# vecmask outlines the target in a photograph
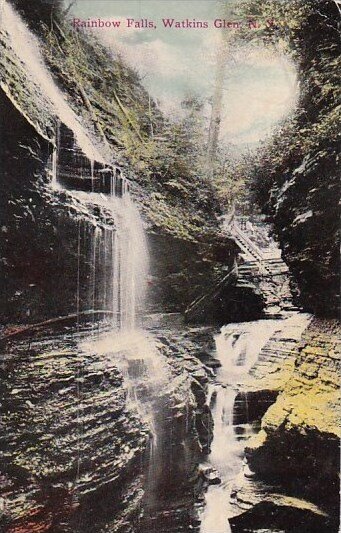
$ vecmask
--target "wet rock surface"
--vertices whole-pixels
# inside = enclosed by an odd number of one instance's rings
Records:
[[[212,346],[212,331],[208,328],[184,328],[179,332],[179,326],[160,324],[157,316],[157,327],[147,326],[155,341],[155,347],[165,365],[163,372],[167,378],[163,386],[149,384],[142,360],[138,354],[129,356],[128,374],[124,377],[119,361],[125,352],[95,350],[97,338],[107,333],[83,324],[79,333],[69,326],[61,332],[41,332],[2,341],[2,441],[1,496],[3,504],[2,527],[10,533],[31,531],[82,532],[105,530],[124,533],[199,531],[198,507],[205,485],[219,483],[219,476],[212,469],[203,476],[197,467],[209,448],[213,432],[211,412],[206,403],[208,378],[213,371],[196,356],[205,354],[207,363],[208,351]],[[146,412],[152,414],[152,419],[144,418],[144,411],[135,407],[139,405],[149,405]],[[132,390],[138,404],[132,403]],[[135,383],[131,390],[130,379]]]
[[[280,527],[287,516],[288,524],[284,530],[302,532],[308,530],[317,531],[321,527],[333,532],[338,531],[338,510],[339,435],[338,416],[340,405],[340,397],[338,384],[339,366],[339,327],[336,321],[313,319],[303,334],[284,341],[283,334],[273,337],[261,352],[259,360],[250,372],[250,376],[242,386],[249,399],[254,402],[270,390],[277,393],[262,419],[261,431],[247,443],[245,451],[247,466],[236,481],[232,496],[235,517],[231,520],[235,525],[235,531],[248,531],[253,521],[257,522],[268,507],[274,520],[268,527]],[[258,407],[260,415],[264,408],[261,402]]]
[[[0,315],[2,323],[21,324],[40,321],[44,319],[75,312],[78,306],[82,309],[89,309],[89,287],[93,262],[91,251],[91,244],[97,225],[101,234],[115,230],[115,220],[106,221],[106,214],[82,202],[67,191],[60,189],[56,190],[50,186],[52,145],[43,138],[15,106],[1,89],[0,98],[2,109],[2,126],[6,132],[1,148],[2,177],[0,186],[1,190],[0,214],[2,255],[0,270],[3,281],[3,299]],[[79,289],[77,292],[77,278],[79,278]],[[59,270],[63,272],[63,276],[58,275]]]
[[[138,459],[143,454],[148,442],[148,429],[141,421],[138,415],[127,406],[127,391],[123,385],[122,375],[111,358],[103,359],[95,353],[84,353],[77,346],[77,342],[84,333],[65,332],[60,335],[38,339],[26,339],[19,343],[2,346],[1,369],[3,376],[1,389],[2,403],[2,432],[1,449],[2,495],[4,506],[2,522],[7,531],[15,533],[22,531],[78,531],[75,515],[79,516],[93,505],[93,496],[119,490],[126,478],[139,472]]]
[[[277,501],[267,501],[263,494],[263,500],[259,503],[255,505],[252,511],[247,511],[242,515],[229,519],[232,533],[243,533],[256,531],[288,533],[303,533],[307,531],[314,533],[318,533],[322,531],[337,531],[326,519],[319,509],[313,506],[307,506],[301,501],[296,502],[294,499],[287,499],[279,497]]]
[[[286,32],[285,37],[295,58],[301,88],[296,116],[287,129],[279,132],[269,152],[264,158],[255,185],[259,204],[274,225],[287,263],[299,289],[296,300],[306,310],[322,317],[337,317],[339,310],[340,291],[339,246],[339,146],[338,131],[335,125],[338,119],[337,84],[334,71],[339,51],[338,5],[334,2],[315,0],[301,5],[308,10],[304,15],[294,7],[291,15],[305,31],[297,33],[296,30]],[[320,86],[313,82],[320,77],[324,80]],[[323,51],[317,62],[315,50]]]
[[[206,485],[219,488],[220,475],[213,470],[199,473],[198,462],[209,453],[213,433],[211,408],[207,405],[207,384],[220,364],[212,355],[212,335],[206,329],[174,327],[166,323],[150,329],[167,364],[169,383],[152,394],[141,377],[145,369],[137,357],[130,367],[138,399],[146,398],[154,412],[153,424],[146,423],[131,404],[123,375],[111,356],[80,350],[77,331],[18,341],[2,346],[1,365],[2,426],[1,449],[1,527],[10,533],[32,532],[91,533],[102,528],[115,533],[184,532],[200,530],[198,507],[203,505],[202,495]],[[229,520],[234,531],[266,530],[295,532],[312,531],[336,532],[338,452],[337,414],[339,406],[337,375],[338,366],[335,322],[314,321],[300,341],[302,331],[292,325],[274,335],[263,349],[248,378],[239,384],[235,413],[235,423],[263,419],[260,432],[246,447],[247,464],[233,491],[234,516]],[[88,248],[79,260],[78,248],[90,240],[95,226],[106,221],[98,211],[83,206],[65,191],[53,192],[49,186],[51,175],[47,172],[56,130],[57,111],[11,48],[6,29],[0,36],[1,101],[7,142],[1,147],[5,164],[2,185],[2,235],[5,248],[1,274],[6,286],[4,319],[22,323],[67,313],[86,301],[91,267]],[[325,315],[335,313],[337,305],[337,215],[336,148],[313,152],[271,188],[272,204],[269,213],[275,224],[285,255],[298,282],[304,307]],[[171,311],[200,294],[200,286],[215,280],[212,271],[217,263],[232,265],[236,251],[231,244],[220,262],[221,242],[201,253],[200,239],[204,223],[214,234],[217,230],[215,215],[216,204],[211,188],[205,188],[205,210],[200,196],[195,198],[189,210],[185,200],[178,211],[175,205],[176,194],[162,195],[167,187],[154,176],[135,192],[154,231],[164,235],[168,257],[159,267],[159,281],[155,286],[156,301],[167,283],[164,299]],[[261,315],[265,303],[255,288],[255,272],[247,265],[237,287],[227,291],[206,315],[217,314],[218,321],[251,319]],[[91,187],[91,166],[77,150],[64,148],[64,185],[76,188]],[[269,279],[265,281],[266,304],[273,314],[290,309],[285,276],[276,271],[284,291]],[[60,60],[58,50],[48,61],[66,88],[74,110],[84,110],[84,99]],[[97,125],[86,111],[81,120],[93,139]],[[191,254],[185,269],[174,258],[175,242],[182,259]],[[90,104],[99,102],[97,90],[89,82]],[[115,109],[106,107],[104,125],[111,125]],[[88,180],[80,186],[77,174],[84,164]],[[138,83],[134,95],[151,101]],[[187,222],[202,209],[196,228]],[[212,264],[202,272],[202,265],[208,258]],[[95,178],[105,169],[95,165]],[[162,238],[152,236],[158,249]],[[117,146],[112,130],[108,138]],[[189,190],[198,191],[196,180]],[[65,43],[56,41],[62,53]],[[95,55],[91,46],[86,54]],[[200,240],[192,247],[194,236]],[[79,273],[79,261],[85,268]]]
[[[167,361],[172,377],[170,385],[155,402],[155,427],[158,437],[157,444],[151,459],[150,483],[147,476],[146,492],[141,506],[141,512],[132,530],[137,533],[162,532],[172,533],[181,532],[186,533],[190,531],[198,532],[200,527],[199,508],[204,488],[210,481],[203,476],[198,464],[209,449],[213,433],[212,414],[206,403],[208,378],[212,371],[209,367],[205,367],[198,356],[206,352],[213,344],[212,328],[195,328],[185,327],[181,315],[173,315],[154,315],[145,319],[145,327],[155,336],[158,348]],[[217,482],[211,471],[212,478],[211,482]]]
[[[285,257],[298,283],[300,290],[300,302],[304,304],[306,308],[321,316],[336,316],[338,308],[339,289],[338,262],[338,206],[337,202],[338,192],[337,149],[333,146],[326,151],[322,159],[320,150],[308,155],[278,190],[278,199],[276,203],[273,217],[277,230],[280,234]]]

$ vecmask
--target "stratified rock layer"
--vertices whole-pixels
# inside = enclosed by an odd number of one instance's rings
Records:
[[[300,89],[295,115],[280,128],[269,147],[260,152],[260,164],[256,171],[255,187],[259,205],[273,223],[287,264],[299,290],[298,304],[308,311],[322,317],[337,317],[340,297],[339,264],[339,198],[340,194],[339,177],[339,125],[340,117],[339,92],[339,3],[331,0],[301,0],[285,3],[266,0],[260,4],[259,16],[264,16],[271,11],[273,17],[281,19],[284,23],[269,32],[271,42],[284,42],[296,66]],[[247,3],[252,11],[253,1]]]
[[[338,225],[339,211],[338,201],[339,193],[338,167],[334,145],[329,148],[308,155],[281,187],[272,191],[277,200],[275,204],[273,218],[283,251],[284,257],[299,287],[300,293],[299,303],[309,310],[320,316],[337,316],[339,301],[339,245]]]
[[[1,469],[2,473],[1,494],[4,513],[2,519],[9,533],[35,531],[77,531],[77,522],[73,524],[73,516],[91,507],[92,497],[114,490],[119,494],[125,479],[140,472],[136,460],[144,451],[148,438],[148,430],[141,422],[137,414],[127,407],[127,392],[123,385],[123,378],[114,362],[114,358],[83,351],[77,347],[77,335],[66,334],[33,341],[27,339],[18,344],[3,346],[1,358],[1,369],[3,376],[1,389],[2,407]]]
[[[266,392],[272,391],[279,394],[263,417],[261,431],[248,444],[246,450],[247,465],[236,483],[233,493],[235,516],[232,521],[235,531],[242,531],[260,515],[273,514],[272,527],[279,526],[285,516],[290,518],[293,509],[297,516],[296,525],[288,531],[314,531],[323,526],[332,533],[338,531],[338,518],[339,425],[340,393],[339,389],[340,345],[339,327],[336,321],[330,321],[314,318],[300,339],[288,339],[285,348],[282,339],[272,339],[262,351],[259,361],[252,370],[252,375],[242,386],[243,392],[254,402]],[[271,513],[261,508],[268,502]],[[316,517],[312,529],[306,528]],[[259,405],[260,416],[264,406]]]

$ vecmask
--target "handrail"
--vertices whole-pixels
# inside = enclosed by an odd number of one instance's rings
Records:
[[[225,228],[229,231],[230,235],[234,238],[244,253],[249,254],[258,264],[261,271],[265,271],[271,274],[271,270],[268,265],[268,261],[271,259],[280,259],[280,255],[276,254],[271,254],[268,250],[264,250],[264,251],[257,246],[241,228],[237,221],[233,219],[232,223],[228,224],[225,221]]]
[[[239,237],[242,241],[245,247],[249,246],[252,249],[247,251],[251,252],[252,251],[257,258],[258,260],[263,261],[264,257],[262,252],[258,246],[250,240],[250,239],[240,228],[235,221],[232,225],[231,230],[232,235],[234,234]]]
[[[185,311],[185,317],[187,317],[191,314],[198,312],[198,309],[200,312],[200,307],[201,303],[205,301],[205,299],[210,297],[213,298],[219,293],[224,285],[228,282],[233,281],[234,277],[238,275],[238,267],[236,263],[232,268],[232,269],[215,284],[213,286],[208,292],[202,294],[193,301],[189,305]]]

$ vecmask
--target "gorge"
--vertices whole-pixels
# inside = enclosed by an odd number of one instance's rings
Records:
[[[165,150],[154,129],[161,122],[159,138],[168,130],[163,116],[133,72],[118,58],[113,58],[95,41],[70,33],[56,15],[51,27],[41,27],[22,1],[3,1],[1,8],[1,213],[3,290],[1,312],[1,406],[2,410],[0,522],[2,530],[11,533],[45,532],[190,533],[338,531],[338,399],[339,329],[335,314],[335,194],[333,153],[328,152],[328,187],[313,171],[320,166],[321,153],[306,154],[306,163],[267,190],[267,221],[257,210],[246,217],[236,215],[232,225],[224,218],[212,183],[186,172],[182,161]],[[75,75],[74,56],[87,73],[80,78]],[[314,230],[320,219],[324,243],[319,243]],[[301,187],[306,191],[303,213],[299,203]],[[327,292],[318,296],[321,285]]]

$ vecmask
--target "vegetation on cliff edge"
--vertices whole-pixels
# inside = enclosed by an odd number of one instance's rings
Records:
[[[69,95],[69,103],[83,121],[110,149],[114,160],[125,167],[126,175],[133,181],[135,193],[153,229],[174,235],[179,238],[194,241],[206,234],[214,234],[217,230],[217,217],[220,213],[220,206],[216,190],[205,176],[202,160],[203,150],[200,134],[204,129],[204,121],[200,119],[201,103],[199,99],[191,96],[183,102],[183,117],[174,122],[166,119],[156,103],[144,88],[136,71],[129,67],[120,56],[102,46],[95,37],[73,28],[61,3],[45,2],[42,10],[42,0],[35,0],[28,13],[26,2],[15,0],[14,3],[40,38],[44,57],[59,84]]]
[[[340,107],[339,73],[340,69],[339,14],[335,1],[329,0],[292,0],[288,2],[248,0],[240,5],[239,12],[251,18],[272,19],[275,26],[254,32],[253,39],[258,39],[266,45],[284,50],[293,60],[297,68],[300,87],[299,100],[295,114],[282,124],[273,138],[262,146],[250,162],[248,179],[250,189],[257,202],[273,222],[286,259],[298,283],[300,290],[300,301],[307,309],[322,314],[337,314],[339,285],[338,274],[339,265],[338,252],[339,185],[338,180],[339,160],[338,156]]]

